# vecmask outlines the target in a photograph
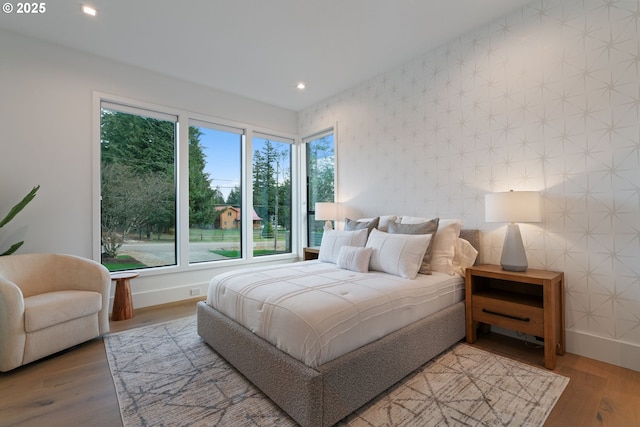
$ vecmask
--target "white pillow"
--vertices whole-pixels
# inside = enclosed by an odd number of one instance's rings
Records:
[[[396,275],[408,279],[415,279],[430,240],[431,236],[426,234],[422,235],[390,234],[374,229],[369,236],[366,246],[373,249],[369,267],[372,270],[381,271],[386,273]]]
[[[340,250],[341,246],[353,246],[364,247],[367,240],[368,229],[359,229],[361,230],[349,231],[325,230],[323,234],[318,259],[323,262],[327,262],[336,263]]]
[[[455,273],[457,273],[463,277],[465,277],[466,271],[467,268],[473,266],[479,252],[466,240],[461,238],[457,238],[455,246],[455,254],[452,263],[452,268]]]
[[[458,219],[440,219],[438,229],[434,237],[434,241],[432,246],[431,259],[431,270],[441,272],[447,274],[452,274],[453,270],[453,260],[455,253],[455,246],[464,222]]]
[[[339,268],[346,269],[353,271],[365,273],[369,271],[368,270],[371,255],[373,250],[372,248],[349,246],[342,246],[339,253],[336,263]]]

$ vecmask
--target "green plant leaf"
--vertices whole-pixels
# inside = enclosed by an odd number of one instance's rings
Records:
[[[21,241],[14,244],[8,249],[4,252],[5,253],[0,254],[0,256],[4,256],[13,254],[15,251],[23,245],[24,241]]]
[[[36,193],[40,187],[40,184],[31,190],[21,201],[14,206],[0,223],[0,228],[2,227],[14,218],[31,200],[35,197]]]

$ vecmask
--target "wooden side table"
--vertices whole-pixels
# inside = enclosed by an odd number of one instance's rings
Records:
[[[319,259],[318,258],[319,256],[319,252],[320,248],[318,247],[306,247],[304,248],[303,249],[303,261]]]
[[[494,325],[544,338],[544,363],[546,368],[554,370],[556,363],[556,354],[561,355],[565,353],[564,309],[564,274],[560,272],[532,269],[522,272],[504,271],[499,265],[479,265],[466,269],[466,339],[470,344],[477,340],[477,328],[479,323]]]
[[[116,272],[111,274],[111,279],[116,281],[116,285],[111,320],[116,321],[125,320],[134,317],[133,305],[130,280],[139,276],[139,274],[134,272]]]

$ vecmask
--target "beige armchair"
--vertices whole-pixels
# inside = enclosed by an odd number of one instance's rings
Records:
[[[108,270],[97,262],[76,256],[56,254],[23,254],[19,255],[0,256],[0,371],[5,372],[102,335],[109,331],[109,293],[111,282]]]

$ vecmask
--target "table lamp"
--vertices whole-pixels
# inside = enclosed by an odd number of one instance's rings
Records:
[[[326,220],[324,227],[324,231],[333,229],[333,225],[331,221],[340,219],[339,213],[340,204],[335,202],[316,202],[315,205],[315,220]]]
[[[490,193],[485,195],[485,221],[490,222],[508,222],[501,258],[501,265],[504,271],[526,271],[528,267],[526,255],[519,227],[517,222],[541,222],[541,202],[539,192],[533,191],[512,191],[506,192]]]

